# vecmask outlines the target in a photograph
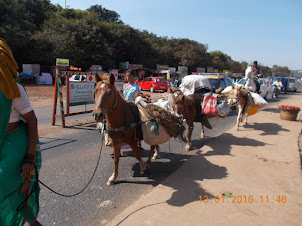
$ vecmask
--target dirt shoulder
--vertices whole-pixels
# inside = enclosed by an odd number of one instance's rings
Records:
[[[53,106],[54,97],[55,87],[54,85],[48,85],[28,84],[23,85],[25,86],[27,92],[32,105],[34,109],[49,108]],[[152,99],[158,99],[162,97],[162,95],[166,95],[164,93],[158,92],[151,93],[146,91],[142,91],[150,95]],[[66,93],[66,86],[63,86],[62,90],[63,98],[64,103],[65,103]]]

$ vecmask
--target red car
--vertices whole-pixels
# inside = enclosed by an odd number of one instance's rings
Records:
[[[166,92],[168,88],[168,81],[163,77],[148,77],[146,78],[138,83],[138,84],[141,88],[141,90],[150,90],[150,92],[158,91],[162,91]]]

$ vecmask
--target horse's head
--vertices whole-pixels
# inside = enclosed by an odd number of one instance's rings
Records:
[[[182,115],[183,116],[185,112],[185,96],[181,93],[174,93],[172,97],[173,97],[172,107],[173,111],[175,111],[178,115]]]
[[[230,107],[232,107],[236,105],[238,100],[241,95],[242,97],[242,93],[244,88],[241,86],[236,86],[232,85],[232,89],[228,95],[227,101],[228,101]]]
[[[109,113],[114,109],[117,103],[118,92],[114,84],[115,82],[115,78],[113,74],[108,74],[110,75],[101,75],[103,76],[96,75],[96,79],[97,83],[95,89],[95,102],[94,113],[94,117],[96,121],[100,121],[104,118],[104,114]]]

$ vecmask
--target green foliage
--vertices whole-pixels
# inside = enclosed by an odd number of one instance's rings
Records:
[[[247,62],[241,62],[233,61],[230,56],[219,51],[207,52],[208,49],[207,44],[202,44],[193,40],[159,37],[147,31],[141,31],[134,29],[127,25],[123,24],[118,13],[104,8],[100,5],[95,5],[86,10],[64,9],[62,7],[51,4],[49,0],[0,0],[0,19],[1,23],[0,32],[0,37],[4,38],[12,48],[16,59],[20,64],[25,63],[37,63],[46,66],[50,66],[55,64],[55,58],[69,58],[72,65],[86,69],[93,64],[101,64],[105,70],[112,68],[117,68],[120,62],[128,61],[131,63],[142,64],[147,68],[156,68],[156,64],[165,64],[175,68],[180,65],[189,67],[189,72],[195,71],[197,67],[213,67],[221,72],[225,69],[234,72],[244,72],[247,66]],[[275,68],[274,73],[287,73],[288,69]],[[266,74],[272,73],[269,68],[263,67]]]
[[[210,56],[211,64],[212,64],[211,66],[215,68],[213,69],[219,69],[217,70],[222,71],[224,69],[228,70],[230,69],[230,65],[232,61],[230,56],[229,58],[229,56],[225,54],[220,51],[212,51],[214,52],[210,52]]]
[[[108,22],[118,23],[122,23],[121,19],[120,21],[119,18],[121,16],[114,11],[112,11],[102,7],[101,5],[94,5],[87,9],[88,12],[95,13],[98,17],[99,20],[102,20]]]
[[[290,76],[290,71],[287,66],[281,67],[283,66],[273,65],[273,68],[271,70],[273,75],[276,76]]]

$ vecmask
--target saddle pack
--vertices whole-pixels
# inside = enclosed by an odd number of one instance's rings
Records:
[[[136,123],[140,121],[141,121],[139,110],[137,106],[138,105],[134,105],[136,104],[132,102],[127,102],[130,108],[131,113],[134,120],[134,123]],[[141,140],[143,140],[143,134],[140,122],[136,127],[136,137],[140,139]]]

